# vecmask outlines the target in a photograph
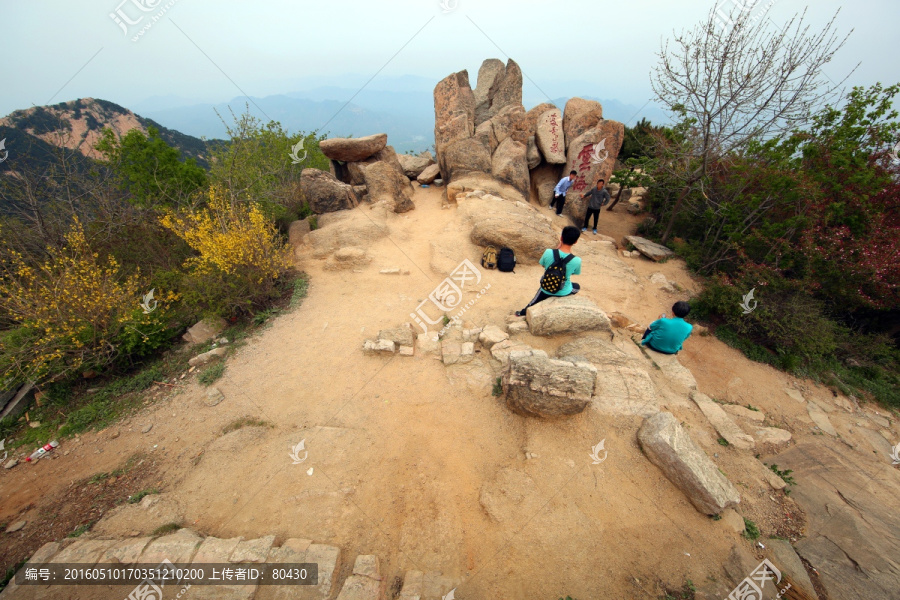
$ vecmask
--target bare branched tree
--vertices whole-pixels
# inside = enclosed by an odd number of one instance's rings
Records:
[[[822,70],[845,43],[849,34],[840,39],[834,30],[837,12],[821,31],[813,31],[804,23],[806,12],[794,16],[780,31],[768,20],[753,12],[754,0],[746,0],[740,5],[735,5],[727,16],[719,9],[713,8],[704,22],[663,43],[651,81],[656,98],[673,113],[683,125],[687,143],[681,145],[683,155],[674,158],[669,164],[677,169],[677,178],[683,185],[671,214],[662,241],[667,241],[682,201],[694,190],[702,191],[713,164],[732,153],[742,151],[751,141],[777,138],[808,120],[810,114],[836,98],[846,78],[838,83],[831,82]]]

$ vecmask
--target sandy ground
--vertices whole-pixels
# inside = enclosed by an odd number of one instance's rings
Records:
[[[109,430],[66,443],[71,454],[1,474],[2,520],[21,513],[35,498],[59,492],[73,480],[116,467],[137,451],[154,456],[167,492],[185,507],[185,525],[207,535],[301,537],[342,547],[345,567],[359,554],[378,554],[389,580],[409,570],[439,571],[456,582],[459,599],[658,598],[661,583],[677,589],[688,578],[697,584],[718,575],[733,544],[752,545],[719,522],[700,514],[641,452],[635,439],[640,417],[614,417],[591,410],[565,420],[545,421],[515,417],[491,391],[500,365],[481,354],[471,364],[449,367],[430,357],[364,356],[361,343],[383,329],[401,324],[443,277],[429,271],[429,241],[445,227],[455,208],[442,209],[439,189],[417,189],[415,211],[390,217],[391,235],[368,248],[374,262],[360,272],[323,270],[324,261],[309,259],[299,265],[311,275],[309,295],[300,307],[280,317],[230,359],[219,388],[227,398],[215,408],[204,405],[205,389],[188,378],[182,389]],[[789,399],[783,388],[800,386],[807,394],[829,398],[831,393],[749,361],[714,338],[694,336],[679,357],[697,378],[700,390],[717,399],[760,407],[799,437],[810,435],[805,406]],[[698,287],[678,259],[659,265],[643,259],[622,259],[632,271],[613,278],[586,259],[580,281],[584,294],[609,312],[621,311],[643,325]],[[741,491],[743,514],[753,514],[764,529],[787,509],[745,471],[735,449],[717,447],[714,437],[684,406],[672,410],[693,425],[691,433]],[[514,274],[484,271],[491,288],[465,315],[471,325],[500,324],[533,296],[542,268],[520,265]],[[613,213],[603,211],[599,231],[619,239],[638,223],[620,204]],[[678,297],[658,289],[647,278],[658,271],[688,291]],[[241,417],[261,418],[272,426],[246,427],[222,436],[222,428]],[[570,338],[537,339],[524,335],[522,341],[552,352]],[[593,466],[589,450],[604,439],[609,459]],[[293,464],[291,449],[302,440],[308,454],[301,464]],[[378,274],[386,266],[410,270],[409,276]],[[590,232],[574,248],[580,255],[591,242]],[[153,423],[150,433],[140,434],[143,425]]]

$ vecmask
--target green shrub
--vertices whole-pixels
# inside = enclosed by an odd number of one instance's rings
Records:
[[[224,362],[219,362],[202,371],[198,377],[198,381],[201,385],[208,386],[212,384],[223,376],[226,366]]]

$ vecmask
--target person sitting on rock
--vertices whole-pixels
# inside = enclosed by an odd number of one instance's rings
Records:
[[[550,204],[550,208],[556,207],[556,214],[561,215],[566,199],[566,194],[577,176],[577,170],[572,170],[569,175],[561,179],[554,188],[554,197]]]
[[[691,334],[693,326],[684,320],[690,310],[689,302],[679,301],[673,305],[672,310],[674,317],[669,319],[664,312],[658,320],[651,323],[643,335],[641,344],[663,354],[677,354],[682,348],[682,344]]]
[[[559,260],[565,270],[565,278],[558,290],[554,292],[548,291],[541,287],[535,296],[527,306],[521,310],[516,312],[516,316],[524,317],[528,308],[550,297],[561,297],[577,294],[581,286],[577,283],[572,283],[570,279],[572,275],[580,275],[582,259],[572,254],[572,247],[579,239],[581,232],[575,226],[567,226],[562,231],[560,242],[557,249],[546,249],[540,260],[541,265],[547,270]]]
[[[605,179],[598,179],[596,187],[583,195],[582,199],[590,197],[588,204],[582,231],[586,232],[591,215],[593,215],[594,221],[593,230],[593,234],[597,236],[597,227],[599,215],[602,207],[610,201],[611,197],[609,193],[605,188]]]

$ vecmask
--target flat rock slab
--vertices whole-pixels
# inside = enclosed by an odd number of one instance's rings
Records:
[[[352,162],[363,161],[386,147],[388,137],[386,133],[381,133],[359,138],[332,138],[319,142],[320,149],[329,159],[345,162]]]
[[[695,390],[691,392],[690,397],[722,438],[732,445],[740,449],[749,450],[755,448],[755,442],[753,438],[742,431],[727,414],[720,405],[714,402],[707,395]]]
[[[587,298],[575,296],[564,297],[547,299],[529,308],[526,313],[526,318],[531,334],[545,336],[549,335],[578,333],[589,331],[600,331],[611,332],[611,326],[608,316],[596,304]]]
[[[514,352],[528,351],[532,349],[524,343],[509,340],[505,340],[495,344],[491,348],[491,356],[496,360],[500,362],[503,367],[508,365],[510,355]]]
[[[666,247],[639,236],[626,236],[626,240],[634,246],[640,253],[654,261],[659,261],[675,255],[673,251]]]
[[[643,369],[635,367],[608,365],[598,365],[593,404],[598,411],[607,414],[649,417],[659,412],[659,407],[661,400],[657,389],[647,372]]]
[[[759,444],[771,444],[777,446],[787,444],[792,439],[792,435],[789,431],[772,427],[765,427],[756,430],[755,435],[756,439]]]
[[[900,513],[897,509],[895,499],[900,497],[900,476],[884,462],[879,463],[859,453],[849,452],[842,445],[823,444],[820,438],[812,438],[778,454],[777,461],[780,469],[790,469],[798,484],[792,487],[791,496],[807,514],[807,536],[796,543],[795,550],[818,571],[829,598],[851,598],[861,600],[879,600],[896,597],[900,586],[900,570],[896,556],[900,556]]]
[[[762,411],[750,409],[739,405],[727,404],[722,405],[722,409],[732,415],[757,423],[762,423],[765,419],[765,415]]]
[[[837,436],[837,433],[830,421],[826,413],[815,403],[809,402],[807,405],[807,410],[810,417],[818,428],[829,435],[833,436]]]
[[[204,343],[212,339],[224,331],[227,326],[227,322],[223,319],[205,319],[199,322],[189,329],[182,337],[186,342],[195,344]]]
[[[802,562],[792,546],[788,541],[771,538],[765,542],[766,552],[771,561],[783,574],[789,576],[794,587],[798,587],[811,598],[817,597],[814,587]]]
[[[552,417],[572,415],[582,412],[590,402],[593,394],[597,370],[591,363],[550,359],[545,352],[537,350],[511,352],[507,369],[502,378],[507,404],[510,409],[519,414],[526,416]]]
[[[224,347],[218,347],[194,357],[188,360],[190,366],[203,366],[210,363],[218,358],[224,357],[228,352],[228,348]]]
[[[644,347],[647,354],[651,359],[660,369],[673,385],[674,390],[688,393],[692,390],[697,390],[697,385],[696,380],[690,370],[683,366],[678,360],[676,355],[669,355],[660,353],[648,348]]]
[[[202,542],[202,538],[192,531],[185,529],[181,529],[176,532],[159,538],[149,544],[142,554],[140,562],[158,564],[167,559],[173,563],[190,563],[196,550]]]
[[[795,389],[791,388],[783,388],[786,395],[795,401],[801,403],[805,403],[806,401],[801,392]]]
[[[638,433],[638,439],[642,448],[650,461],[660,468],[668,479],[685,494],[692,504],[702,513],[712,515],[720,514],[724,509],[736,506],[741,501],[738,492],[703,451],[699,449],[671,413],[661,412],[645,420]]]
[[[359,555],[355,562],[352,575],[345,582],[336,600],[383,600],[384,584],[377,557],[370,555]]]

